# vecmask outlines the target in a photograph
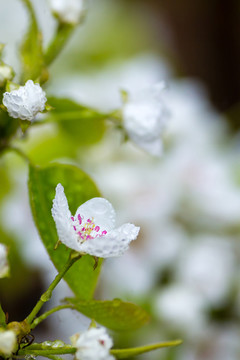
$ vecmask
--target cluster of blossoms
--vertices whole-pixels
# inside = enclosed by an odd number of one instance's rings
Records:
[[[112,340],[109,336],[104,328],[90,328],[90,329],[80,334],[76,334],[71,337],[72,345],[77,348],[76,354],[75,355],[77,360],[113,360],[115,359],[109,352],[113,344]]]
[[[122,111],[123,127],[131,140],[136,143],[139,147],[143,149],[152,155],[159,156],[162,154],[162,137],[168,118],[168,112],[161,98],[161,93],[164,87],[162,82],[151,87],[129,95],[127,101],[123,104]],[[20,86],[19,89],[4,93],[3,98],[3,103],[11,117],[32,121],[37,114],[45,109],[46,98],[45,93],[42,89],[39,84],[34,84],[32,80],[28,80],[24,86]]]
[[[9,267],[7,257],[7,247],[4,245],[0,243],[0,278],[2,278],[8,275],[9,271]]]
[[[56,194],[53,201],[52,214],[56,225],[57,231],[60,241],[70,248],[77,251],[77,252],[84,253],[103,258],[118,256],[122,255],[128,248],[131,241],[136,239],[140,229],[133,224],[127,223],[115,229],[115,212],[110,202],[103,198],[94,198],[81,205],[77,210],[75,216],[71,214],[65,194],[63,186],[59,183],[56,188]]]

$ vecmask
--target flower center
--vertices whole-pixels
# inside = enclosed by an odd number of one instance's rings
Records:
[[[86,240],[93,239],[97,237],[103,236],[107,234],[107,230],[102,230],[101,231],[100,226],[96,225],[93,217],[89,218],[84,222],[84,217],[79,214],[78,213],[77,217],[72,216],[71,219],[73,222],[73,228],[76,233],[77,233],[80,243],[82,243],[86,241]]]

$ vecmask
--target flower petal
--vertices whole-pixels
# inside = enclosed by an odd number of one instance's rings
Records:
[[[71,212],[70,212],[66,196],[65,195],[63,186],[59,183],[56,188],[56,194],[54,200],[53,199],[52,215],[56,225],[58,236],[61,242],[62,242],[67,246],[79,252],[79,246],[77,240],[77,236],[73,229],[71,217]]]
[[[9,356],[15,349],[17,345],[17,341],[15,333],[11,330],[8,330],[4,331],[0,331],[0,353],[4,355]]]
[[[103,198],[91,198],[93,199],[89,200],[80,206],[77,210],[74,218],[78,218],[79,213],[83,219],[83,223],[92,218],[95,224],[100,227],[101,230],[105,230],[108,232],[114,228],[116,215],[113,207],[109,201]]]
[[[162,89],[163,89],[165,84],[161,83],[149,88],[141,90],[129,96],[128,101],[123,106],[122,111],[124,127],[130,139],[137,144],[137,145],[153,155],[160,156],[162,152],[162,136],[169,116],[168,111],[160,97]]]
[[[86,331],[80,334],[75,334],[70,338],[73,346],[77,348],[77,351],[75,355],[77,360],[113,360],[115,359],[109,352],[113,344],[112,340],[104,328],[91,328]]]
[[[136,141],[133,139],[138,145],[140,147],[146,151],[150,154],[154,156],[161,156],[163,151],[163,145],[162,141],[159,137],[155,139],[153,139],[150,141],[146,141],[138,139],[138,141]]]
[[[111,231],[106,235],[85,241],[84,243],[80,245],[82,251],[87,253],[91,255],[103,258],[113,257],[122,255],[128,248],[131,241],[136,239],[139,232],[140,228],[132,224],[128,223],[118,228]]]

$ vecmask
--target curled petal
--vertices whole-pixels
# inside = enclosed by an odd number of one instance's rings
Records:
[[[114,257],[122,255],[128,248],[131,241],[136,239],[139,232],[140,228],[132,224],[128,223],[116,229],[110,231],[107,235],[88,240],[79,246],[82,252],[85,252],[91,255],[103,258]]]
[[[54,200],[53,199],[52,215],[56,225],[57,231],[60,241],[64,243],[67,246],[77,251],[79,251],[77,240],[77,237],[73,229],[71,219],[71,212],[70,212],[67,199],[65,195],[63,186],[59,183],[56,188],[56,194]]]
[[[96,225],[98,225],[102,230],[106,230],[107,232],[113,229],[115,224],[115,220],[116,216],[115,211],[113,207],[109,201],[103,198],[91,198],[93,199],[89,200],[80,206],[77,210],[75,216],[77,218],[79,214],[83,217],[84,221],[88,221],[86,220],[93,218]]]

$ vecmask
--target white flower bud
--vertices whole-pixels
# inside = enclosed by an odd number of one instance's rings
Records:
[[[122,112],[123,114],[123,121],[124,127],[128,135],[137,145],[153,155],[160,156],[162,152],[162,143],[161,136],[165,127],[166,121],[168,117],[167,112],[163,103],[160,98],[160,93],[163,88],[163,84],[159,83],[151,88],[142,90],[135,94],[129,96],[129,98],[123,106]]]
[[[43,111],[45,108],[45,102],[47,101],[45,92],[42,89],[39,84],[34,84],[33,80],[28,80],[24,86],[20,86],[19,89],[9,92],[5,92],[3,96],[3,104],[5,105],[10,116],[14,118],[19,118],[23,120],[29,120],[29,121],[33,120],[37,113]]]
[[[0,331],[0,354],[7,356],[11,355],[16,348],[17,342],[16,334],[11,330],[2,330],[4,331]]]
[[[114,360],[114,358],[109,352],[113,344],[112,340],[109,336],[104,328],[90,328],[90,329],[80,334],[76,334],[71,337],[72,345],[77,348],[76,357],[77,360]]]
[[[60,21],[60,22],[75,25],[77,25],[81,19],[81,18],[85,11],[85,1],[83,0],[49,0],[50,6],[51,9],[53,13]]]
[[[12,80],[14,75],[13,68],[3,63],[1,64],[0,65],[0,87],[3,87],[6,83],[8,81]]]
[[[7,247],[5,245],[1,244],[0,245],[0,278],[6,277],[8,275],[9,271],[9,267],[7,257]]]

